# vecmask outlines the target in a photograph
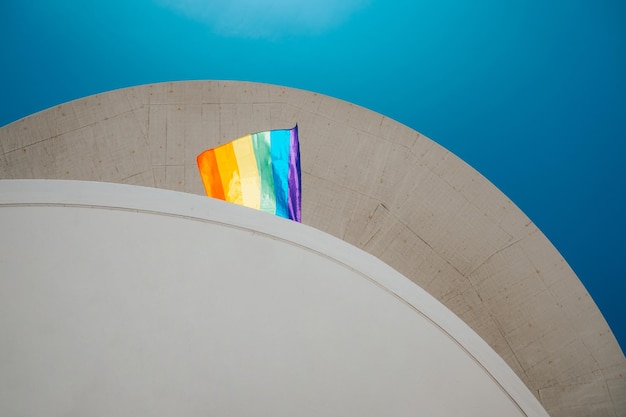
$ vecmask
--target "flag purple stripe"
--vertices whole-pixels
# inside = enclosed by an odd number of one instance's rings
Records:
[[[301,179],[300,158],[300,154],[298,134],[298,126],[296,125],[290,132],[289,170],[288,179],[289,196],[288,203],[289,217],[297,222],[301,222]]]

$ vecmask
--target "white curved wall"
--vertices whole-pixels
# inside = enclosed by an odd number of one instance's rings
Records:
[[[52,181],[0,181],[0,370],[0,415],[217,415],[300,416],[328,415],[393,416],[547,416],[546,412],[503,360],[469,327],[428,294],[374,257],[315,229],[252,210],[193,195],[139,187],[97,183]]]

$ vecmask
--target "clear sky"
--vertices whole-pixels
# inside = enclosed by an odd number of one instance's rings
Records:
[[[617,0],[229,0],[0,0],[1,77],[0,126],[62,102],[113,89],[163,81],[198,79],[245,80],[272,83],[314,91],[359,104],[402,122],[448,148],[483,174],[513,200],[549,238],[573,268],[599,306],[624,349],[626,345],[626,201],[626,133],[626,1]]]

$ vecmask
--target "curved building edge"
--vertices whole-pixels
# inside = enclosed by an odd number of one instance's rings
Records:
[[[161,216],[195,222],[215,224],[222,228],[241,230],[295,247],[325,259],[321,262],[333,262],[370,282],[399,301],[409,306],[412,311],[424,317],[481,368],[519,410],[526,416],[548,416],[544,409],[523,383],[497,353],[461,320],[428,293],[375,257],[339,239],[311,227],[217,200],[166,190],[109,183],[59,180],[0,180],[0,211],[4,208],[44,208],[122,211],[129,211],[140,215]],[[447,379],[450,370],[443,371],[437,378]],[[5,269],[6,277],[20,278],[9,273]],[[22,227],[24,233],[28,234],[28,224]],[[67,246],[67,255],[71,254],[72,248]],[[211,255],[207,254],[206,262],[211,261]]]
[[[298,123],[301,137],[303,181],[303,222],[360,247],[393,267],[441,301],[492,346],[538,398],[551,415],[584,415],[594,412],[614,413],[626,407],[625,358],[597,307],[571,269],[547,239],[517,207],[481,175],[445,149],[407,127],[362,107],[315,93],[266,84],[224,81],[194,81],[156,84],[116,90],[63,104],[20,120],[0,129],[0,178],[49,178],[93,180],[141,185],[202,194],[194,158],[198,152],[255,131],[283,128]]]

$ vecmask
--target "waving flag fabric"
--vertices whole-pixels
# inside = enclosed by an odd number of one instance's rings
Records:
[[[298,132],[297,124],[293,129],[268,131],[251,134],[215,148],[204,151],[197,157],[198,169],[208,196],[259,210],[301,222],[301,177]]]

